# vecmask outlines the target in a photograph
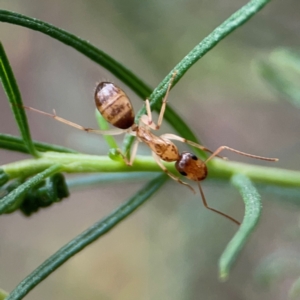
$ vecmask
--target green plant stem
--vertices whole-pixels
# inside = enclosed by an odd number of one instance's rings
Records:
[[[221,160],[222,159],[213,159],[209,165],[210,176],[213,178],[227,179],[228,181],[234,174],[241,174],[247,176],[252,182],[267,184],[276,185],[284,187],[300,187],[300,172],[272,167],[268,167],[237,162]],[[271,162],[270,165],[276,165],[276,162]]]
[[[53,272],[70,258],[77,253],[100,237],[108,232],[120,222],[132,213],[149,198],[165,183],[167,176],[164,174],[158,176],[141,189],[139,192],[128,201],[107,217],[93,225],[68,243],[50,257],[19,284],[9,295],[5,300],[15,300],[22,299],[31,290]]]
[[[62,165],[62,172],[73,173],[96,172],[134,172],[138,171],[149,172],[158,172],[162,170],[160,168],[151,156],[137,156],[132,167],[128,167],[125,163],[112,160],[106,156],[101,156],[81,154],[46,152],[38,159],[28,159],[0,166],[11,179],[17,178],[21,175],[27,177],[42,171],[54,164],[58,164]],[[236,174],[241,174],[245,175],[254,182],[290,187],[300,187],[300,172],[276,168],[252,165],[248,164],[230,161],[226,161],[219,159],[214,159],[208,163],[209,175],[210,178],[229,179]],[[164,163],[171,172],[178,174],[173,163]]]

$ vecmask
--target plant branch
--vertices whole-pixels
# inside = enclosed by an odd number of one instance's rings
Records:
[[[82,154],[64,153],[46,152],[41,154],[41,158],[37,159],[28,159],[0,166],[11,179],[19,177],[21,173],[25,177],[33,175],[46,169],[54,164],[60,164],[62,167],[62,172],[73,173],[98,172],[134,172],[138,171],[147,172],[158,172],[162,170],[160,168],[151,156],[137,156],[132,167],[128,167],[125,163],[111,160],[108,156],[101,156]],[[276,168],[253,165],[230,161],[226,161],[219,159],[214,159],[208,163],[209,177],[229,180],[234,174],[241,174],[245,175],[254,182],[289,187],[300,187],[300,172]],[[164,163],[167,168],[172,172],[177,173],[173,163]]]

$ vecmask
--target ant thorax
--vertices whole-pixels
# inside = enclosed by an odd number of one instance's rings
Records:
[[[179,158],[179,152],[177,147],[170,140],[159,137],[153,134],[147,126],[139,126],[136,131],[136,135],[139,140],[139,141],[143,142],[158,156],[163,160],[167,162],[174,162],[178,160]]]

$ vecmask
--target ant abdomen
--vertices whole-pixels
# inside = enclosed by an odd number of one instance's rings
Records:
[[[178,172],[182,175],[194,181],[199,181],[204,180],[207,176],[207,168],[205,163],[200,159],[196,156],[191,153],[187,152],[183,152],[179,157],[179,158],[176,163],[175,166]]]
[[[134,111],[131,103],[125,92],[111,82],[101,82],[96,87],[94,96],[96,107],[107,122],[116,127],[122,129],[127,129],[131,127],[134,123]]]

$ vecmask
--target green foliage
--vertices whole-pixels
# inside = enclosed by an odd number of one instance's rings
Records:
[[[6,134],[0,134],[0,148],[3,149],[25,153],[29,154],[29,152],[22,138],[21,138]],[[77,153],[76,151],[71,149],[51,144],[43,143],[35,141],[33,141],[33,144],[35,148],[39,151],[43,152],[48,151],[60,152],[65,153]]]
[[[39,185],[44,180],[48,177],[58,172],[62,169],[61,165],[56,164],[52,165],[52,166],[32,177],[22,184],[19,185],[0,200],[0,214],[6,213],[6,212],[11,210],[13,206],[14,211],[16,209],[15,205],[18,203],[20,206],[23,202],[22,199],[34,188]]]
[[[0,148],[32,154],[36,159],[20,161],[4,165],[0,174],[0,181],[2,185],[13,179],[9,184],[10,188],[0,202],[0,214],[14,211],[19,208],[28,214],[43,206],[59,200],[68,194],[67,190],[63,187],[63,194],[57,193],[57,185],[53,184],[53,176],[57,175],[62,180],[60,172],[121,172],[125,174],[129,172],[138,172],[161,171],[151,157],[137,157],[133,166],[129,168],[121,161],[115,161],[106,156],[96,156],[78,153],[72,150],[53,145],[44,144],[32,141],[18,86],[3,48],[1,46],[0,51],[1,68],[0,72],[2,83],[21,133],[22,138],[0,134]],[[0,21],[23,26],[43,33],[73,48],[111,72],[126,84],[138,95],[143,99],[149,97],[152,107],[159,110],[159,104],[166,91],[168,83],[174,71],[178,71],[174,83],[178,82],[193,65],[228,35],[246,22],[268,3],[268,0],[252,0],[217,28],[193,49],[173,68],[152,93],[150,88],[134,74],[114,59],[88,42],[60,29],[39,20],[8,11],[0,10]],[[240,228],[227,247],[220,260],[220,275],[222,279],[227,278],[233,263],[254,229],[259,218],[261,209],[260,198],[251,181],[282,186],[300,186],[300,173],[286,170],[281,170],[223,161],[216,159],[209,163],[209,170],[213,178],[231,179],[234,186],[240,191],[246,207],[244,220]],[[165,182],[167,178],[164,174],[153,179],[128,201],[105,219],[98,222],[76,237],[49,258],[20,283],[8,296],[6,300],[21,299],[32,289],[71,257],[114,227],[154,194]],[[167,107],[165,118],[177,133],[190,140],[197,141],[192,131],[176,112]],[[123,147],[125,153],[130,149],[132,142],[132,137],[126,137]],[[117,148],[115,141],[109,137],[108,142],[111,148]],[[144,107],[137,115],[137,120],[145,112]],[[174,172],[174,166],[166,164],[170,170]],[[117,178],[107,176],[106,180],[117,180]],[[197,150],[199,155],[205,157],[203,153]],[[46,195],[46,202],[40,201]],[[89,183],[93,184],[92,178]]]

